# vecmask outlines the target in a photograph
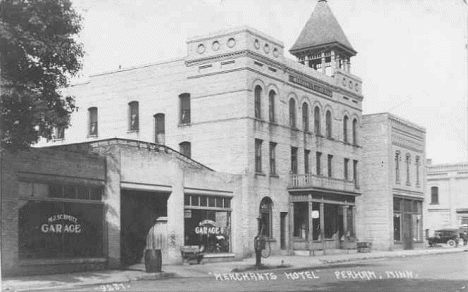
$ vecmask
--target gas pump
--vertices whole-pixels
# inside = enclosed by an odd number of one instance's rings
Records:
[[[256,266],[259,267],[261,266],[261,256],[262,250],[266,249],[266,240],[264,235],[263,234],[264,225],[260,217],[258,218],[257,218],[259,225],[259,231],[257,235],[254,239],[254,246],[256,257]]]

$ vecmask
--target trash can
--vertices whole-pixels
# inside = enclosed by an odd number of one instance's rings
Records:
[[[155,272],[161,272],[162,264],[162,254],[160,249],[149,249],[145,250],[145,266],[146,272],[150,273]]]

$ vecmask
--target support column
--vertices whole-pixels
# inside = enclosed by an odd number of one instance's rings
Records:
[[[335,51],[333,50],[331,50],[331,75],[334,75],[335,71],[336,71],[337,65],[335,58]]]
[[[321,72],[324,74],[326,74],[325,61],[325,52],[322,52],[321,55]]]
[[[308,234],[307,238],[308,244],[308,249],[309,251],[313,249],[313,235],[312,216],[312,194],[309,194],[308,197],[308,214],[307,212],[308,220]]]
[[[293,240],[294,224],[294,206],[292,202],[290,202],[289,205],[289,245],[290,254],[293,254],[294,248]]]
[[[324,203],[320,203],[320,221],[321,233],[321,237],[323,252],[325,255],[325,244],[324,227]]]
[[[342,248],[347,246],[348,239],[347,236],[348,227],[347,224],[347,210],[348,206],[346,205],[347,206],[342,206],[343,218],[343,245],[345,245],[340,247]],[[340,241],[341,243],[341,239],[340,237]]]

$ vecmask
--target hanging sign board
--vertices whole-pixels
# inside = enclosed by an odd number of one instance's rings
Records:
[[[319,211],[315,210],[313,210],[311,216],[312,214],[312,218],[315,219],[319,218]]]

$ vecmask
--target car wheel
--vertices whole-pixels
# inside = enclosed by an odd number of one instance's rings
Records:
[[[451,247],[455,247],[456,246],[456,242],[454,240],[450,240],[446,243]]]

